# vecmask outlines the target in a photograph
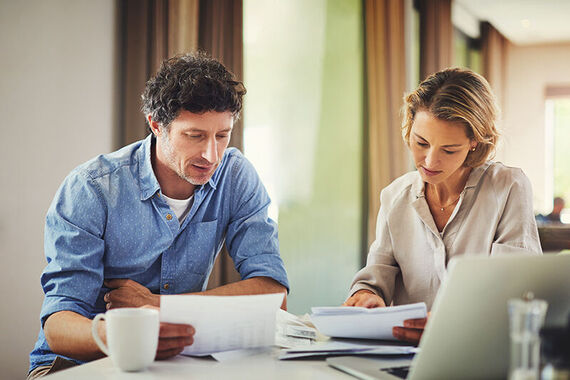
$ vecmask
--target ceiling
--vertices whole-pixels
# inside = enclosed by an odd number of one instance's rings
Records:
[[[454,0],[454,7],[458,7],[480,21],[488,21],[507,38],[512,42],[518,45],[524,45],[563,42],[570,42],[570,0]]]

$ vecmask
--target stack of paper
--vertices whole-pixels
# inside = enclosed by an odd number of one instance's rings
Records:
[[[419,348],[403,343],[374,341],[370,340],[342,340],[330,339],[326,341],[316,343],[310,346],[292,348],[283,350],[279,357],[282,360],[314,356],[345,355],[404,355],[417,353]]]
[[[404,320],[410,319],[423,318],[427,317],[427,309],[425,303],[418,303],[391,307],[375,308],[370,309],[359,307],[313,307],[311,317],[314,324],[321,333],[333,337],[367,339],[374,339],[395,340],[392,334],[392,327],[397,326],[402,326]]]
[[[275,345],[278,346],[287,348],[310,345],[318,338],[318,333],[315,327],[310,321],[308,315],[301,316],[297,316],[280,309],[276,313],[276,326]]]

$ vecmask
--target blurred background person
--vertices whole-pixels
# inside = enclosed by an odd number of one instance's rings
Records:
[[[552,212],[545,217],[545,221],[547,222],[554,223],[561,223],[561,213],[562,211],[565,207],[565,202],[563,198],[559,197],[555,197],[553,200],[553,208]]]

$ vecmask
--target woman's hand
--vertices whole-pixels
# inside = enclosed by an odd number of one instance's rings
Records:
[[[417,319],[408,319],[403,322],[403,327],[395,326],[392,332],[394,337],[400,340],[418,345],[422,335],[430,313],[428,313],[428,317]],[[354,294],[344,302],[343,306],[356,306],[370,308],[381,307],[385,307],[386,305],[383,299],[371,291],[365,289],[361,289]]]
[[[399,340],[400,340],[415,344],[419,344],[422,335],[430,313],[428,313],[428,317],[424,318],[416,319],[408,319],[403,322],[403,327],[397,326],[393,327],[393,336]]]
[[[345,301],[342,306],[353,306],[369,308],[381,307],[385,307],[386,305],[383,299],[371,291],[369,290],[363,289],[358,291]]]

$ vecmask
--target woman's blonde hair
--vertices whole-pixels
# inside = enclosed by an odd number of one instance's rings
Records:
[[[493,156],[499,136],[495,123],[499,112],[494,95],[486,79],[471,70],[456,68],[449,68],[430,75],[412,92],[404,98],[402,133],[405,142],[409,144],[410,135],[415,116],[420,111],[426,111],[441,120],[463,123],[467,137],[477,143],[475,150],[468,153],[464,165],[470,167],[477,167]]]

